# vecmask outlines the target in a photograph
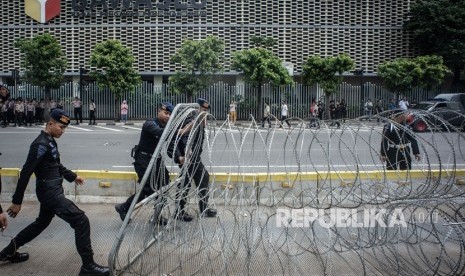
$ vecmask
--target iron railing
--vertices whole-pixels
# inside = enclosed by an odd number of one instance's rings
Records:
[[[176,94],[171,92],[168,85],[157,86],[148,82],[143,82],[131,92],[126,92],[121,99],[117,99],[108,89],[100,89],[96,83],[89,83],[83,86],[82,92],[80,92],[78,83],[70,82],[63,84],[60,88],[51,90],[51,97],[56,101],[63,101],[64,109],[72,113],[72,101],[75,96],[79,97],[83,102],[83,115],[87,120],[89,113],[88,108],[89,100],[93,98],[97,106],[96,119],[114,119],[119,112],[119,106],[122,100],[128,100],[129,110],[128,118],[135,120],[154,117],[156,112],[156,106],[163,101],[169,101],[175,104],[188,102],[185,94]],[[199,92],[197,96],[207,99],[211,104],[211,113],[218,119],[226,119],[228,111],[229,103],[234,99],[238,101],[237,114],[239,120],[248,120],[252,114],[255,118],[263,117],[258,112],[256,95],[257,89],[249,84],[239,85],[231,85],[221,82],[211,85],[208,89]],[[282,100],[286,100],[290,112],[289,117],[308,118],[312,99],[324,101],[324,92],[318,85],[308,86],[297,83],[287,86],[275,86],[268,84],[262,85],[262,97],[270,103],[272,114],[279,117],[280,113],[280,104]],[[363,115],[362,107],[367,98],[371,98],[373,102],[381,98],[386,108],[390,98],[394,98],[395,94],[380,85],[366,82],[364,87],[362,96],[360,86],[347,83],[342,83],[336,93],[332,95],[331,99],[339,100],[344,99],[347,104],[347,118],[354,118]],[[12,97],[33,98],[38,100],[44,97],[44,88],[30,85],[30,83],[9,87]],[[406,95],[410,100],[415,98],[419,101],[433,97],[441,92],[440,88],[430,90],[416,89]]]

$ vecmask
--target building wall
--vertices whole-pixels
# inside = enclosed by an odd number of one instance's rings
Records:
[[[131,48],[136,58],[135,67],[144,75],[168,75],[180,68],[168,61],[185,39],[202,39],[209,35],[214,35],[225,41],[225,75],[237,75],[229,69],[231,54],[235,51],[250,48],[249,39],[251,35],[269,36],[277,39],[278,45],[273,50],[282,60],[293,64],[295,75],[300,74],[302,62],[311,55],[331,56],[347,52],[356,62],[356,68],[364,68],[366,73],[375,73],[377,65],[386,60],[412,55],[409,38],[402,29],[403,22],[406,17],[412,0],[215,0],[191,1],[198,5],[206,2],[205,8],[197,10],[192,7],[190,0],[172,0],[167,11],[156,7],[170,0],[82,0],[61,0],[60,14],[46,23],[40,23],[25,14],[25,1],[0,0],[2,12],[0,27],[2,38],[0,45],[0,75],[8,75],[11,69],[20,67],[20,52],[13,46],[16,39],[29,38],[37,34],[49,32],[61,42],[69,62],[68,74],[78,74],[80,67],[89,67],[86,63],[95,44],[108,39],[118,39]],[[130,3],[129,12],[134,12],[134,4],[139,3],[152,4],[152,16],[75,16],[73,5],[84,3],[88,12],[92,4],[96,4],[93,11],[98,14],[104,12],[103,2],[109,6],[107,11],[114,14],[122,11],[122,3]],[[190,6],[187,10],[178,10],[182,16],[173,16],[176,12],[175,6],[176,2]],[[140,14],[148,13],[148,5],[142,5],[138,11]],[[198,13],[200,16],[188,16],[187,13]],[[111,2],[120,4],[115,8],[111,7]]]

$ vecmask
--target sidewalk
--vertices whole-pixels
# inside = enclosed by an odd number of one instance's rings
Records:
[[[74,231],[69,225],[59,218],[55,216],[52,222],[44,232],[32,241],[19,249],[18,252],[26,252],[30,254],[30,259],[26,262],[14,264],[9,262],[0,262],[0,275],[28,275],[47,276],[78,275],[81,267],[81,260],[76,250],[74,239]],[[114,210],[113,204],[77,204],[79,208],[86,212],[91,224],[91,237],[94,253],[94,258],[96,262],[102,265],[107,265],[109,253],[122,223],[118,215]],[[29,224],[33,222],[37,216],[39,211],[39,205],[37,201],[34,202],[24,202],[21,211],[15,219],[9,218],[9,224],[7,229],[2,234],[0,231],[0,248],[4,248],[17,233]],[[9,207],[4,205],[4,209]]]

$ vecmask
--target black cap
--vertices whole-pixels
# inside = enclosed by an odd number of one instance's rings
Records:
[[[200,98],[199,99],[198,97],[197,102],[201,107],[205,108],[210,109],[210,105],[208,101],[204,99]]]
[[[70,117],[69,116],[66,112],[61,109],[55,109],[50,113],[50,117],[54,119],[56,121],[61,123],[65,125],[69,125],[70,121]]]
[[[164,102],[162,103],[161,104],[160,109],[168,111],[171,113],[172,113],[174,108],[172,104],[169,102]]]

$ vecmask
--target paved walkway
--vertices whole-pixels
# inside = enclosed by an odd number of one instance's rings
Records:
[[[26,262],[15,264],[4,262],[0,262],[0,275],[26,275],[49,276],[78,275],[82,264],[74,243],[74,231],[70,226],[59,218],[55,217],[50,225],[44,232],[31,242],[20,248],[19,252],[28,252],[31,258]],[[90,220],[91,228],[91,235],[95,261],[100,264],[107,264],[109,252],[122,223],[114,209],[113,204],[78,204],[79,207],[86,212]],[[34,221],[38,214],[38,208],[39,204],[36,202],[25,202],[20,213],[15,219],[9,218],[9,227],[2,233],[0,233],[0,248],[4,248],[17,233],[29,224]],[[9,204],[2,204],[6,209]]]

